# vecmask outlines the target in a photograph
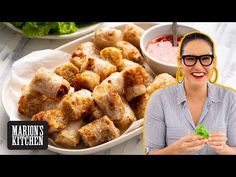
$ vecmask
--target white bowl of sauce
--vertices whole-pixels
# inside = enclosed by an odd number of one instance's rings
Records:
[[[164,73],[168,73],[174,76],[174,78],[178,67],[177,63],[177,59],[178,47],[175,47],[171,44],[173,43],[172,30],[172,24],[168,24],[166,25],[157,25],[152,27],[146,31],[145,32],[142,36],[140,42],[141,50],[144,57],[149,67],[157,74]],[[198,30],[189,26],[177,24],[178,44],[181,40],[184,34],[185,34],[192,31],[196,31]]]

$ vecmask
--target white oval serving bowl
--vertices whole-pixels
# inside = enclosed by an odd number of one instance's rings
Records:
[[[137,128],[128,133],[108,142],[94,147],[82,149],[68,149],[60,147],[55,146],[52,142],[49,141],[48,149],[55,152],[63,154],[71,154],[77,155],[88,154],[92,154],[97,153],[101,151],[106,150],[110,148],[120,144],[142,133],[143,125],[142,127],[143,121],[143,119],[141,119],[137,121]],[[23,116],[18,113],[17,108],[18,105],[17,102],[12,103],[11,97],[15,97],[14,92],[12,92],[10,88],[9,90],[11,84],[15,84],[14,83],[10,75],[10,78],[6,80],[3,86],[2,95],[2,102],[5,109],[10,118],[10,120],[18,121],[25,120]],[[84,42],[91,41],[94,35],[94,33],[92,33],[88,35],[72,41],[62,46],[55,49],[56,50],[58,50],[71,54],[76,50],[78,45]],[[147,29],[152,26],[158,24],[156,23],[138,23],[137,25],[141,27],[146,30]],[[121,25],[114,27],[121,30],[125,29],[124,28],[124,24]],[[21,85],[17,85],[17,92],[20,92],[20,88],[22,87]],[[12,107],[12,105],[13,104],[16,106]],[[16,94],[20,95],[20,93]],[[20,60],[16,61],[19,62]]]

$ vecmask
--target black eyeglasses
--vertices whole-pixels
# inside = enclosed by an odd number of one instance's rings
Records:
[[[202,66],[209,66],[211,65],[213,61],[214,55],[203,55],[199,56],[189,55],[183,55],[182,57],[183,61],[186,66],[194,66],[197,62],[197,60],[199,60]]]

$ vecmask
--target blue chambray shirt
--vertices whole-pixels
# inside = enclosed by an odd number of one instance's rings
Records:
[[[161,149],[173,143],[178,140],[182,137],[188,134],[195,134],[196,127],[194,123],[189,109],[187,103],[184,87],[183,81],[182,83],[165,88],[157,91],[153,93],[149,101],[146,109],[144,131],[144,135],[145,146],[151,149]],[[198,124],[202,123],[205,125],[209,132],[221,131],[226,133],[228,139],[226,143],[230,146],[236,146],[236,92],[230,89],[208,82],[208,96],[204,104],[202,113]],[[203,148],[194,154],[217,154],[207,143]]]

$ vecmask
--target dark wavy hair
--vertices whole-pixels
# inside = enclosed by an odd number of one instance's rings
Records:
[[[207,35],[203,33],[196,31],[197,32],[192,32],[185,35],[182,40],[180,48],[180,56],[182,56],[185,45],[189,42],[195,40],[200,39],[205,41],[210,45],[212,50],[212,52],[213,56],[215,51],[214,44],[214,43],[211,38]]]

